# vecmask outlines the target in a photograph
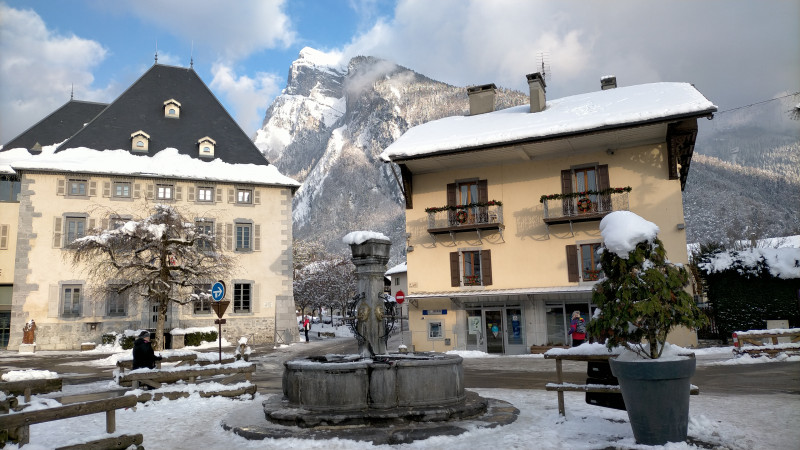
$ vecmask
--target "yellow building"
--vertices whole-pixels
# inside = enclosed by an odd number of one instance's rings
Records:
[[[228,307],[222,336],[232,342],[245,335],[253,342],[289,341],[297,337],[292,291],[291,220],[292,195],[300,184],[282,175],[265,159],[193,70],[156,64],[109,106],[72,101],[5,145],[0,153],[0,318],[8,319],[7,348],[16,349],[22,341],[22,327],[31,319],[35,320],[37,349],[77,349],[85,342],[99,343],[103,334],[131,329],[155,329],[156,315],[148,299],[96,294],[82,267],[73,266],[68,243],[94,229],[110,229],[126,221],[150,216],[155,204],[170,204],[205,231],[213,231],[223,248],[237,259],[232,277],[226,280]],[[207,300],[173,306],[168,310],[166,329],[214,326],[215,316]],[[196,290],[208,290],[214,279],[205,284],[186,288],[187,299]],[[107,280],[113,284],[124,280]]]
[[[691,85],[683,83],[659,83],[617,88],[615,77],[604,77],[599,91],[546,102],[544,81],[538,73],[527,76],[532,103],[494,112],[495,85],[469,87],[470,115],[437,120],[412,128],[384,151],[381,158],[400,165],[406,208],[409,321],[415,351],[481,350],[491,353],[528,353],[531,346],[569,344],[568,327],[571,313],[577,310],[587,320],[592,310],[591,291],[599,276],[596,251],[602,243],[598,222],[609,212],[627,209],[660,226],[659,235],[672,262],[687,263],[682,197],[696,136],[698,118],[711,117],[716,108]],[[691,346],[697,339],[685,331],[672,336],[671,342]]]

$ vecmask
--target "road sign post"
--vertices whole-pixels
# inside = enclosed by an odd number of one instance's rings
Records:
[[[405,295],[402,290],[398,290],[395,294],[395,299],[399,306],[400,324],[401,344],[405,345],[404,341],[403,324],[403,310],[402,305],[405,299]]]
[[[220,280],[212,285],[211,294],[214,301],[210,304],[219,319],[215,319],[215,324],[218,324],[218,347],[219,363],[222,364],[221,351],[221,341],[222,339],[221,326],[226,323],[226,319],[221,319],[230,303],[230,301],[224,300],[225,292],[225,286],[224,282]]]

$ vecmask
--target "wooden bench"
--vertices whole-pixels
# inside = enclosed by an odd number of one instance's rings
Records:
[[[621,393],[619,385],[590,384],[585,384],[563,383],[563,375],[562,360],[583,362],[598,361],[604,362],[618,355],[612,354],[572,354],[559,352],[554,354],[549,352],[544,354],[544,359],[552,359],[556,361],[556,383],[548,383],[544,386],[546,391],[556,391],[558,398],[558,411],[561,416],[565,416],[565,411],[564,392]],[[690,394],[695,395],[699,395],[699,388],[694,385],[690,385]]]
[[[753,356],[763,356],[774,357],[781,353],[786,353],[792,355],[800,354],[800,328],[794,328],[792,329],[758,330],[742,331],[733,332],[732,336],[734,345],[734,354],[741,356],[745,354]],[[783,338],[790,341],[782,343],[778,341]]]
[[[255,371],[256,366],[254,364],[246,365],[228,366],[222,365],[214,367],[199,367],[180,370],[159,370],[155,369],[151,370],[138,370],[119,375],[118,382],[120,385],[127,386],[129,382],[135,390],[142,384],[155,388],[160,388],[163,383],[172,383],[183,380],[187,380],[190,383],[194,384],[198,378],[208,378],[221,375],[233,375],[220,381],[222,384],[227,384],[242,376],[248,381],[251,381],[251,376]]]
[[[104,412],[106,413],[106,433],[114,433],[116,429],[115,410],[122,408],[134,407],[138,402],[137,396],[123,396],[115,398],[84,402],[31,411],[21,411],[0,416],[0,443],[4,443],[9,440],[16,442],[21,446],[30,442],[30,425],[40,423],[86,415]],[[131,445],[140,445],[143,438],[141,434],[118,436],[80,444],[79,448],[126,448]],[[118,442],[120,446],[116,446],[115,442]]]
[[[176,366],[188,365],[190,366],[196,363],[198,357],[197,354],[187,354],[183,355],[170,355],[162,356],[162,360],[156,360],[156,369],[161,369],[162,363],[170,363],[177,362]],[[132,359],[120,359],[116,364],[121,371],[130,370],[132,369],[133,360]]]
[[[31,394],[43,394],[62,390],[62,378],[43,378],[41,379],[32,379],[16,381],[6,381],[0,382],[0,391],[8,395],[15,395],[17,396],[24,395],[26,402],[30,402]],[[1,405],[0,409],[5,409]]]

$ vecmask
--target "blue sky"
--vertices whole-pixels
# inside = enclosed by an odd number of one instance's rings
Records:
[[[616,74],[620,86],[661,81],[689,81],[724,110],[800,90],[800,0],[617,1],[609,2],[525,0],[171,0],[0,0],[0,140],[3,144],[67,101],[73,85],[76,99],[110,102],[152,65],[157,44],[160,63],[187,66],[192,54],[196,71],[250,136],[259,126],[270,103],[285,86],[289,67],[302,48],[308,46],[340,56],[344,62],[356,54],[386,58],[437,80],[460,86],[491,83],[525,91],[525,74],[537,71],[541,53],[546,55],[552,77],[548,80],[548,99],[597,90],[602,75]]]

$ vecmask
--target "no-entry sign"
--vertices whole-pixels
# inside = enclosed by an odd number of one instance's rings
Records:
[[[399,290],[395,295],[395,299],[398,304],[402,304],[403,303],[405,299],[405,295],[403,291],[401,290]]]

